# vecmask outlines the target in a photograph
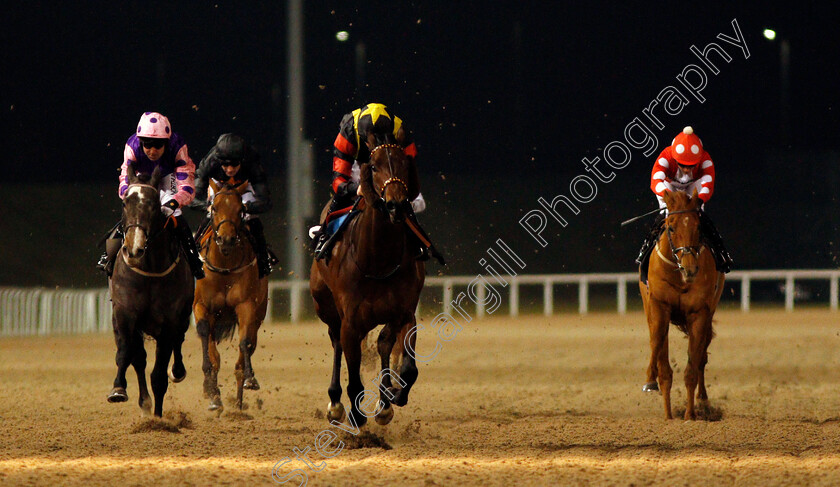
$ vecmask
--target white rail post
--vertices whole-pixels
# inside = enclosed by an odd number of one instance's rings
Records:
[[[487,288],[483,285],[478,288],[476,295],[477,300],[476,305],[476,314],[478,318],[483,318],[485,315],[486,290]]]
[[[793,274],[789,273],[786,275],[785,294],[785,311],[792,311],[794,308],[794,279]]]
[[[838,274],[835,273],[831,275],[830,282],[830,309],[835,312],[838,308]]]
[[[453,281],[450,279],[445,279],[443,282],[443,312],[451,315],[451,304],[453,291],[452,289],[453,285]]]
[[[296,323],[299,321],[301,313],[301,301],[300,284],[296,280],[292,282],[290,288],[290,318],[292,323]]]
[[[586,277],[582,277],[579,282],[579,314],[584,315],[588,313],[588,280]]]
[[[544,290],[543,288],[544,310],[544,316],[551,316],[553,313],[553,300],[554,302],[553,286],[554,282],[550,279],[545,279],[543,282]]]
[[[750,309],[750,279],[749,275],[745,274],[741,279],[741,310],[744,312],[748,312]]]
[[[627,284],[625,276],[619,276],[617,283],[617,309],[618,313],[622,314],[626,314],[627,308]]]
[[[268,284],[267,297],[267,303],[266,314],[264,319],[264,323],[273,323],[273,294],[275,289],[272,285],[270,280]]]
[[[512,278],[510,290],[510,316],[515,317],[519,315],[519,284],[518,279]]]

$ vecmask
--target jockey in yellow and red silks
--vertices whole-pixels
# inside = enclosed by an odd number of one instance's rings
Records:
[[[417,155],[417,148],[413,139],[413,135],[400,118],[391,112],[384,104],[370,103],[362,107],[344,115],[340,124],[339,132],[333,144],[333,177],[331,188],[334,194],[327,215],[352,205],[356,196],[359,185],[359,166],[369,161],[371,150],[375,148],[367,146],[368,135],[373,134],[380,141],[391,139],[400,145],[408,159],[413,163]],[[322,224],[312,228],[309,235],[313,238],[316,253],[320,253],[329,236],[326,226]],[[415,214],[425,210],[426,204],[421,193],[410,203]]]
[[[400,118],[390,113],[385,105],[377,103],[371,103],[343,116],[339,131],[334,143],[333,156],[333,179],[331,187],[335,195],[333,206],[337,209],[352,204],[352,199],[356,194],[359,182],[358,169],[359,165],[368,162],[372,148],[367,146],[366,140],[369,133],[384,134],[392,134],[402,147],[407,157],[412,160],[417,157],[417,149],[413,139],[413,135],[404,125]],[[415,206],[415,212],[423,211]],[[418,199],[422,202],[422,195]]]
[[[679,191],[691,194],[696,190],[699,198],[706,204],[714,194],[715,184],[715,167],[710,155],[704,148],[701,140],[694,132],[693,127],[687,126],[672,141],[671,145],[665,148],[656,159],[651,172],[650,188],[656,196],[660,207],[663,211],[652,227],[651,232],[644,244],[637,259],[638,263],[644,266],[661,233],[662,223],[667,210],[663,197],[665,191]],[[718,270],[725,273],[731,271],[732,259],[715,227],[706,213],[700,211],[701,236],[714,255]]]

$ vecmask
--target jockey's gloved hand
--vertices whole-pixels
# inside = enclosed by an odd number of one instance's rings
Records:
[[[415,213],[419,213],[423,212],[426,208],[426,203],[423,197],[422,193],[419,193],[417,197],[411,203],[412,208]]]
[[[243,210],[245,214],[250,214],[251,212],[250,203],[247,202],[243,204]]]
[[[174,199],[161,206],[161,210],[165,217],[171,217],[176,209],[178,209],[179,205],[180,204]]]

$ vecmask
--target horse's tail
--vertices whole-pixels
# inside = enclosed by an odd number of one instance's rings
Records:
[[[220,343],[224,339],[232,338],[235,330],[237,329],[238,322],[235,314],[231,313],[228,315],[226,314],[218,317],[215,323],[214,330],[214,335],[216,343]]]

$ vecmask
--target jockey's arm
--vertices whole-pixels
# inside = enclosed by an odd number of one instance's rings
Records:
[[[206,210],[209,204],[208,199],[208,190],[210,175],[212,171],[214,163],[217,163],[217,159],[213,155],[215,149],[211,149],[204,157],[201,161],[198,168],[195,173],[195,182],[194,186],[195,192],[195,197],[189,207],[201,210]]]
[[[706,156],[700,164],[698,179],[701,185],[701,189],[699,190],[698,195],[703,201],[704,203],[708,202],[714,192],[715,180],[715,170],[714,165],[708,153],[703,154]]]
[[[192,202],[195,196],[195,166],[188,153],[188,149],[185,143],[175,156],[175,172],[177,188],[174,198],[181,207],[186,207]]]
[[[253,192],[254,200],[246,203],[246,212],[250,214],[258,214],[266,212],[272,208],[272,204],[270,192],[267,182],[267,178],[263,169],[257,160],[249,163],[251,170],[249,180]]]
[[[128,178],[127,168],[131,163],[136,162],[136,157],[132,148],[126,143],[124,150],[124,160],[121,166],[119,180],[118,196],[123,200],[129,185]]]

